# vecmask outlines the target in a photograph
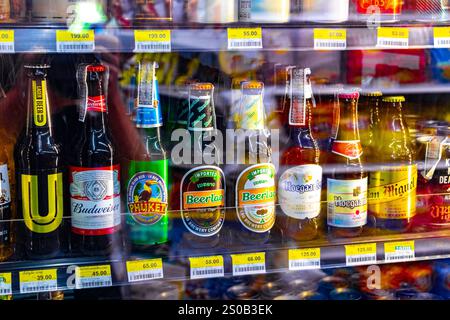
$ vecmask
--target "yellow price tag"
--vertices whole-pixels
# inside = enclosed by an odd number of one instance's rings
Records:
[[[171,31],[169,30],[135,30],[135,41],[140,42],[162,42],[171,41]]]
[[[14,42],[14,30],[0,30],[0,42]]]
[[[89,278],[107,276],[111,276],[111,270],[110,265],[100,265],[98,266],[92,266],[80,267],[76,268],[76,276],[80,278]]]
[[[346,40],[347,35],[346,30],[347,29],[314,29],[314,39],[333,40]]]
[[[378,37],[381,38],[391,38],[404,39],[408,39],[409,37],[409,30],[408,28],[390,27],[381,27],[379,28],[378,29]]]
[[[376,243],[367,243],[364,244],[345,245],[346,259],[346,265],[349,266],[365,265],[367,264],[376,262],[377,258],[376,253]]]
[[[56,280],[57,278],[57,270],[55,269],[49,269],[45,270],[41,270],[25,271],[20,272],[19,275],[20,282],[36,282],[47,281]]]
[[[264,251],[259,253],[239,254],[235,254],[231,255],[232,257],[233,265],[239,265],[254,264],[265,263],[265,255]]]
[[[415,256],[415,243],[413,240],[410,241],[389,242],[384,244],[385,260],[390,262],[399,261],[405,261],[414,260]]]
[[[434,40],[434,47],[439,48],[449,48],[450,46],[450,27],[435,27],[433,28]]]
[[[79,33],[70,31],[68,30],[57,30],[56,33],[56,38],[58,42],[93,42],[95,39],[95,35],[93,30],[89,30],[80,32]]]
[[[9,285],[12,283],[12,277],[11,273],[0,273],[0,286],[4,284]]]
[[[57,269],[47,269],[44,270],[20,271],[19,276],[20,291],[23,295],[23,293],[27,293],[44,292],[53,291],[57,290]]]
[[[145,260],[127,261],[126,263],[128,272],[136,272],[149,270],[162,269],[163,265],[162,263],[162,259],[148,259],[150,260]]]
[[[320,259],[320,248],[309,248],[307,249],[290,249],[288,254],[289,256],[289,260],[293,260],[312,259]]]
[[[256,28],[228,28],[228,38],[231,39],[261,39],[262,37],[262,28],[258,27]]]
[[[189,257],[191,268],[202,268],[217,267],[221,267],[224,265],[223,258],[222,256],[209,256],[205,257]]]

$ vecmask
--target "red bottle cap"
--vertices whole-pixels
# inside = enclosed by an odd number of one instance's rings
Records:
[[[359,97],[359,93],[357,92],[341,92],[343,93],[339,93],[338,96],[339,99],[358,99]]]

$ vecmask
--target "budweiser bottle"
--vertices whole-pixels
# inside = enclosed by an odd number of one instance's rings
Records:
[[[80,120],[83,124],[79,137],[74,147],[74,156],[71,164],[69,177],[70,187],[73,245],[82,252],[89,255],[110,253],[113,245],[113,237],[119,230],[121,225],[120,196],[120,169],[116,157],[115,148],[112,142],[108,124],[106,95],[103,88],[107,78],[107,68],[100,64],[81,66],[79,73],[80,90],[84,98],[84,102],[80,111]]]

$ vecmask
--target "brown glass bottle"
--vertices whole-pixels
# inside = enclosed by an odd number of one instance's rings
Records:
[[[329,232],[332,237],[353,237],[361,234],[364,226],[367,222],[367,172],[365,172],[362,161],[362,150],[358,128],[358,117],[357,112],[359,93],[355,92],[341,93],[338,95],[339,115],[340,115],[338,128],[331,147],[331,152],[327,164],[330,173],[327,179],[327,219]]]
[[[18,206],[24,220],[24,241],[25,251],[30,259],[44,259],[54,257],[59,253],[61,245],[61,229],[64,208],[62,155],[61,148],[55,140],[53,133],[50,109],[47,92],[46,70],[50,67],[46,65],[31,65],[25,66],[28,78],[27,121],[25,131],[17,143],[15,153],[16,158]]]
[[[80,119],[83,123],[80,134],[74,146],[74,155],[71,161],[69,178],[71,202],[71,215],[73,243],[74,248],[87,255],[96,255],[109,254],[113,248],[113,241],[121,226],[119,166],[117,159],[108,124],[106,98],[104,90],[104,82],[107,77],[107,68],[99,63],[80,67],[79,75],[81,92],[85,91],[86,97],[84,107],[80,111]]]

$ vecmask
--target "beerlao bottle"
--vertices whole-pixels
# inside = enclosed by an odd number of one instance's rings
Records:
[[[364,169],[362,159],[362,150],[358,128],[358,117],[357,115],[359,92],[342,92],[338,94],[339,120],[336,135],[333,139],[331,150],[327,164],[331,172],[327,178],[327,220],[329,232],[332,237],[354,237],[360,235],[367,222],[367,190],[368,184],[367,173]]]
[[[275,203],[276,199],[275,180],[275,167],[271,162],[272,151],[268,143],[271,134],[267,129],[263,99],[264,83],[256,81],[246,81],[241,84],[240,116],[236,128],[238,132],[245,133],[238,136],[237,147],[238,174],[235,184],[235,207],[237,219],[241,229],[235,233],[239,242],[246,244],[262,244],[270,241],[270,232],[275,223]],[[245,147],[245,152],[239,152],[239,148]],[[248,143],[240,138],[248,138]]]
[[[148,247],[168,241],[168,217],[167,213],[168,197],[168,183],[169,173],[168,160],[160,136],[160,129],[163,124],[156,74],[157,62],[139,61],[137,75],[137,95],[134,121],[141,138],[133,148],[132,159],[128,161],[126,171],[126,197],[127,213],[126,220],[129,231],[129,238],[134,248],[140,250],[144,250]]]
[[[120,183],[120,167],[116,158],[116,149],[112,142],[107,117],[107,103],[104,88],[107,77],[107,68],[102,64],[81,65],[78,74],[81,95],[84,99],[83,104],[80,110],[81,131],[74,146],[74,154],[69,170],[71,213],[73,247],[87,255],[96,255],[109,254],[113,246],[114,235],[120,230],[121,222]]]
[[[311,71],[308,69],[292,68],[288,122],[290,129],[290,136],[288,148],[282,155],[278,187],[278,198],[281,214],[278,218],[283,231],[289,238],[300,241],[313,239],[317,236],[319,227],[319,217],[321,209],[322,169],[319,165],[320,150],[317,143],[311,132],[312,112],[313,104],[310,77]]]
[[[210,83],[198,83],[189,85],[189,101],[188,124],[187,128],[191,137],[190,163],[181,181],[180,194],[181,216],[183,223],[188,232],[183,236],[189,246],[196,248],[212,247],[218,245],[221,238],[221,232],[225,219],[225,176],[221,168],[222,151],[216,143],[215,138],[217,134],[216,117],[214,102],[214,86]]]
[[[417,166],[413,160],[413,152],[409,136],[408,128],[404,118],[402,109],[405,98],[401,96],[396,97],[384,97],[382,101],[382,107],[381,130],[376,151],[377,158],[380,163],[378,168],[374,171],[370,173],[368,198],[369,202],[368,208],[371,219],[375,225],[376,229],[384,231],[406,232],[409,229],[416,212]]]
[[[47,90],[47,73],[48,65],[26,65],[26,70],[28,79],[27,120],[25,132],[21,136],[16,146],[17,193],[18,209],[21,213],[24,221],[24,241],[25,251],[29,258],[36,259],[45,259],[54,257],[60,253],[62,237],[61,233],[64,210],[63,181],[63,168],[61,147],[55,140],[53,132],[51,116]]]

